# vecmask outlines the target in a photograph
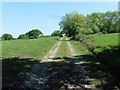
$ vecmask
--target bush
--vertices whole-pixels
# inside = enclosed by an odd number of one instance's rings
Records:
[[[59,30],[54,31],[51,35],[52,36],[61,36],[61,31]]]
[[[28,35],[22,34],[20,35],[19,35],[18,39],[28,39],[30,37]]]
[[[3,40],[12,40],[13,38],[14,37],[10,34],[6,34],[8,33],[2,35],[2,37]]]
[[[25,34],[25,35],[29,36],[29,39],[32,39],[37,38],[43,34],[39,29],[34,29],[30,31]]]

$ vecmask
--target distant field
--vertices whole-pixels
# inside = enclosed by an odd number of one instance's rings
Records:
[[[99,46],[101,47],[96,49],[98,52],[104,49],[110,49],[111,46],[118,46],[118,36],[120,33],[118,34],[119,33],[116,33],[112,34],[100,34],[88,35],[88,38],[99,45],[97,46]]]
[[[44,55],[48,53],[48,52],[53,46],[56,42],[59,37],[43,37],[36,39],[23,40],[19,40],[3,41],[2,44],[2,58],[6,58],[17,57],[30,58],[34,58],[39,59],[43,58]]]

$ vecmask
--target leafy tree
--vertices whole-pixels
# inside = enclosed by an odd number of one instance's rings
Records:
[[[2,37],[3,40],[12,40],[13,38],[14,37],[10,34],[6,34],[8,33],[2,35]]]
[[[104,17],[104,14],[99,12],[95,12],[89,15],[87,15],[86,20],[87,20],[87,27],[86,26],[87,30],[90,30],[91,31],[91,33],[98,33],[98,32],[101,32],[102,28],[103,28],[103,22],[102,21]],[[92,30],[92,31],[91,30]]]
[[[60,36],[61,35],[61,31],[60,30],[56,30],[50,35],[53,36]]]
[[[98,26],[94,24],[92,27],[92,29],[94,33],[98,33],[100,31]]]
[[[38,29],[34,29],[30,31],[25,34],[26,35],[30,36],[29,37],[29,39],[32,39],[37,38],[41,35],[44,34]]]
[[[28,39],[30,37],[28,35],[22,34],[20,35],[19,35],[18,39]]]
[[[86,18],[87,22],[87,30],[91,29],[92,31],[93,29],[94,33],[102,32],[103,33],[114,33],[119,31],[118,28],[118,12],[114,11],[115,12],[107,12],[105,13],[95,12],[89,15],[88,14]]]
[[[62,18],[61,22],[59,23],[60,27],[64,33],[68,36],[76,37],[75,36],[75,35],[81,32],[86,26],[86,20],[84,16],[76,12],[71,12],[73,13],[67,14],[64,16]]]

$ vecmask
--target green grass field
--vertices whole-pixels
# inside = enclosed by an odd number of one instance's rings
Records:
[[[113,34],[99,34],[89,35],[87,36],[88,38],[99,46],[99,48],[96,48],[95,51],[100,52],[104,50],[105,49],[110,49],[112,45],[112,48],[114,46],[118,46],[118,36],[120,33],[118,34],[119,33],[115,33]]]
[[[54,45],[59,37],[43,37],[36,39],[23,40],[19,40],[3,41],[2,44],[2,58],[10,58],[14,57],[29,58],[42,59],[44,55],[48,53],[48,52]]]
[[[99,34],[89,35],[88,37],[95,42],[101,46],[114,45],[114,46],[118,45],[118,36],[120,33],[119,34],[117,33],[113,34]]]

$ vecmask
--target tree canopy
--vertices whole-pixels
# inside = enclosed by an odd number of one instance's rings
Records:
[[[63,32],[68,36],[73,36],[73,37],[80,32],[82,32],[84,28],[86,25],[86,20],[84,16],[76,12],[71,12],[73,13],[67,14],[64,16],[62,18],[61,22],[59,23],[61,30],[62,28],[62,32]]]
[[[63,33],[59,30],[55,30],[51,35],[52,36],[61,36],[62,34]]]
[[[38,38],[40,35],[44,34],[38,29],[34,29],[30,31],[25,34],[25,35],[29,36],[29,40],[30,39]]]
[[[119,21],[118,18],[118,13],[117,11],[109,12],[111,11],[103,13],[99,12],[96,12],[89,14],[85,17],[85,16],[80,14],[76,12],[74,12],[67,14],[66,15],[62,17],[62,19],[59,24],[61,29],[62,29],[62,33],[63,31],[67,36],[74,37],[79,34],[89,34],[102,33],[106,34],[104,33],[115,33],[120,32],[120,28],[118,28],[119,24],[120,19]]]
[[[119,32],[118,27],[118,12],[114,11],[115,12],[104,12],[106,13],[95,12],[89,15],[88,14],[86,18],[87,20],[87,30],[92,30],[93,32],[91,33],[99,33],[97,32],[106,33],[115,33]]]
[[[14,37],[10,34],[6,33],[7,34],[3,34],[2,37],[3,40],[12,40],[13,38]]]
[[[20,34],[18,38],[19,39],[33,39],[37,38],[43,34],[39,29],[34,29],[24,34]]]
[[[29,39],[29,36],[24,34],[20,34],[18,38],[19,39]]]

